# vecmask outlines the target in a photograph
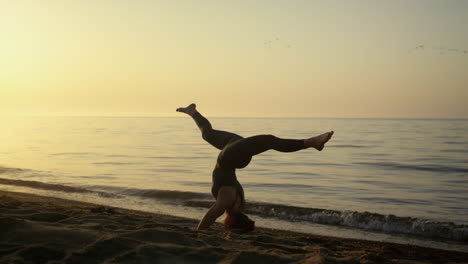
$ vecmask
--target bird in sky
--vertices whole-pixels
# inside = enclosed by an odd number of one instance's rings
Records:
[[[430,47],[423,44],[419,45],[417,45],[417,46],[410,49],[409,52],[417,52],[428,51],[432,50],[437,52],[440,54],[452,53],[453,54],[458,53],[467,54],[468,52],[467,50],[442,46],[434,46]]]

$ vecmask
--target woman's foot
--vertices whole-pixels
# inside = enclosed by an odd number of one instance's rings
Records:
[[[329,141],[334,133],[334,131],[330,131],[315,137],[310,138],[305,140],[304,141],[305,146],[308,148],[312,147],[320,151],[323,150],[325,143]]]
[[[175,110],[178,112],[180,112],[185,113],[191,116],[198,111],[196,109],[196,104],[193,103],[188,106],[186,107],[180,107]]]

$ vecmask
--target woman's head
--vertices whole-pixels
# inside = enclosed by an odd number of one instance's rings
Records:
[[[225,218],[224,221],[224,225],[226,230],[238,233],[244,233],[252,231],[255,229],[255,222],[250,219],[244,214],[241,212],[236,212],[232,213],[227,213]]]

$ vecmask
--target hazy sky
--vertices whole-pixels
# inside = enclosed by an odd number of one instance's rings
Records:
[[[343,1],[269,0],[204,1],[96,0],[0,0],[0,112],[6,114],[139,115],[173,115],[176,107],[194,102],[209,116],[372,117],[434,118],[468,118],[468,1],[434,0]]]

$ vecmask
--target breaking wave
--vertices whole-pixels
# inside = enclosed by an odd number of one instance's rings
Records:
[[[294,222],[300,221],[319,224],[339,226],[356,229],[395,234],[403,234],[427,238],[452,240],[464,242],[468,241],[468,225],[443,222],[411,217],[405,217],[367,212],[343,211],[293,206],[269,203],[262,203],[249,201],[246,212],[250,214],[268,218],[274,218]],[[214,202],[210,194],[183,191],[169,190],[141,189],[106,186],[94,186],[83,188],[35,181],[0,178],[0,184],[18,186],[71,193],[95,194],[111,199],[131,196],[143,199],[152,199],[162,202],[173,203],[187,207],[210,208]],[[0,175],[10,175],[27,172],[29,170],[21,169],[0,167]]]
[[[376,213],[367,212],[345,211],[339,211],[316,208],[309,208],[266,203],[249,202],[246,212],[264,217],[271,217],[289,221],[302,221],[319,224],[340,226],[359,229],[369,231],[373,231],[396,234],[414,235],[420,237],[452,240],[468,242],[468,225],[462,225],[449,222],[439,222],[419,218],[407,217],[403,217],[392,215],[384,215]],[[185,201],[184,206],[209,208],[212,203],[205,201]]]

